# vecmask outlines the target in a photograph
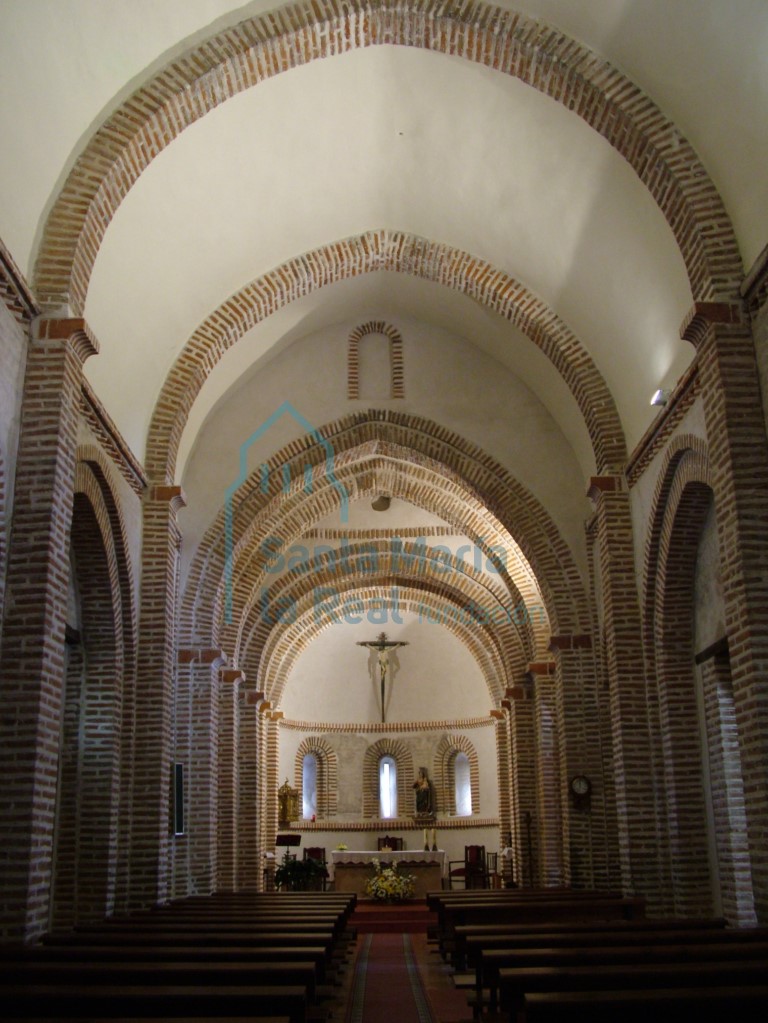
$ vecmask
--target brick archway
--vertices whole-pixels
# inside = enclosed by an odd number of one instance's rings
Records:
[[[573,394],[588,430],[598,472],[622,472],[626,458],[624,434],[611,393],[581,341],[549,307],[508,274],[472,254],[401,231],[377,230],[335,242],[294,258],[246,285],[208,316],[189,339],[166,378],[150,422],[145,467],[150,479],[171,483],[175,477],[178,449],[191,408],[215,365],[254,326],[282,308],[319,289],[345,279],[380,270],[404,273],[442,285],[473,298],[509,321],[531,340],[548,358]]]
[[[627,160],[657,202],[674,234],[687,268],[695,301],[736,296],[742,270],[734,233],[720,196],[690,144],[643,92],[603,59],[564,34],[519,13],[473,1],[449,10],[441,0],[413,0],[394,7],[351,0],[340,7],[334,0],[307,0],[227,28],[171,63],[125,101],[96,132],[76,162],[56,200],[45,225],[34,277],[34,291],[45,306],[69,305],[75,312],[82,312],[94,263],[106,230],[120,204],[145,168],[187,127],[233,95],[301,64],[372,45],[401,45],[422,48],[479,63],[521,80],[580,116]]]

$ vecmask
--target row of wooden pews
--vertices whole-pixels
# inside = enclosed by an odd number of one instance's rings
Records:
[[[307,1023],[327,1017],[327,999],[332,996],[355,937],[349,923],[356,899],[355,895],[316,892],[282,893],[221,894],[189,899],[125,917],[112,917],[97,926],[83,927],[72,933],[48,935],[42,944],[33,947],[5,946],[0,951],[0,991],[6,1023],[51,1023],[55,1020],[121,1023],[167,1019],[223,1023],[229,1020],[258,1019],[260,1023]]]
[[[591,1023],[614,1022],[619,1011],[623,1023],[629,1023],[653,1011],[655,1023],[679,1018],[680,1012],[706,1004],[734,1006],[751,1018],[768,1010],[768,928],[728,929],[723,919],[646,919],[637,900],[628,900],[631,908],[624,914],[616,904],[616,893],[579,893],[549,889],[507,892],[490,910],[491,892],[478,899],[476,893],[434,893],[429,899],[441,922],[441,949],[459,968],[474,972],[474,988],[470,999],[476,1020],[486,1011],[508,1013],[511,1023],[556,1023],[568,1014],[588,1013]]]

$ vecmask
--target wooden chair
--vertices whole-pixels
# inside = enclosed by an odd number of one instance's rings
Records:
[[[404,848],[404,842],[402,838],[391,837],[386,835],[377,839],[377,848],[379,851],[387,849],[390,849],[394,851],[402,851]]]
[[[489,875],[486,860],[485,846],[476,845],[465,846],[465,855],[463,861],[450,861],[448,872],[448,886],[451,890],[457,884],[467,889],[474,888],[487,888]]]

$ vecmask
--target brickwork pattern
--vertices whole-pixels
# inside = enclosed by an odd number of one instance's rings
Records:
[[[437,811],[456,816],[455,760],[458,753],[465,753],[469,762],[472,815],[479,814],[480,802],[479,758],[472,742],[465,735],[453,733],[443,736],[437,748],[432,775],[436,791]],[[500,777],[508,778],[508,772]]]
[[[619,472],[626,458],[625,440],[613,398],[587,350],[556,314],[523,286],[498,269],[469,254],[401,232],[378,230],[332,244],[295,258],[249,284],[221,305],[191,336],[166,379],[151,420],[147,443],[146,468],[152,480],[174,481],[177,453],[189,411],[213,368],[226,352],[259,322],[298,299],[326,285],[365,273],[383,270],[407,273],[464,293],[510,321],[545,353],[568,385],[580,409],[592,442],[596,464]]]
[[[0,852],[0,930],[4,938],[33,940],[48,926],[64,670],[64,648],[69,572],[69,534],[73,507],[78,404],[84,360],[97,349],[81,320],[42,321],[28,351],[16,476],[13,536],[8,556],[3,644],[0,659],[0,769],[8,782],[0,794],[0,823],[5,837]],[[23,774],[15,770],[21,760],[28,768]]]
[[[390,398],[395,399],[404,398],[403,338],[397,329],[383,321],[370,321],[355,329],[351,334],[348,340],[347,373],[347,397],[351,400],[358,400],[360,387],[359,372],[359,346],[363,337],[373,334],[380,334],[388,339],[390,354]]]
[[[438,0],[412,0],[390,3],[319,0],[286,7],[228,28],[172,62],[117,109],[94,135],[77,161],[54,204],[45,227],[33,287],[43,303],[83,309],[93,266],[104,234],[122,200],[149,163],[189,125],[235,94],[301,64],[369,45],[405,45],[418,47],[473,61],[516,78],[555,100],[583,119],[625,158],[659,205],[676,238],[687,267],[694,298],[703,299],[735,293],[741,278],[741,261],[731,225],[714,185],[690,144],[640,89],[604,60],[565,35],[520,14],[473,1],[449,10]]]
[[[364,755],[363,770],[363,790],[362,817],[380,819],[379,763],[384,756],[391,756],[396,763],[397,818],[409,815],[415,806],[414,796],[411,787],[414,776],[413,755],[409,748],[399,740],[388,737],[384,737],[367,748]]]
[[[338,757],[334,748],[328,741],[318,736],[311,736],[302,740],[297,751],[295,761],[295,786],[299,794],[299,805],[302,806],[303,798],[303,764],[305,755],[312,755],[316,758],[317,768],[316,803],[316,816],[319,821],[324,821],[336,816],[338,801]],[[281,719],[281,727],[285,727],[286,722]]]

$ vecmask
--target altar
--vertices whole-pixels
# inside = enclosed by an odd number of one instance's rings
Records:
[[[446,867],[446,854],[444,850],[429,851],[425,850],[383,850],[379,851],[365,850],[332,850],[329,868],[329,882],[333,881],[334,891],[354,893],[365,897],[366,882],[374,875],[373,861],[377,859],[382,866],[395,863],[400,872],[414,876],[415,898],[424,897],[427,892],[441,889]]]

